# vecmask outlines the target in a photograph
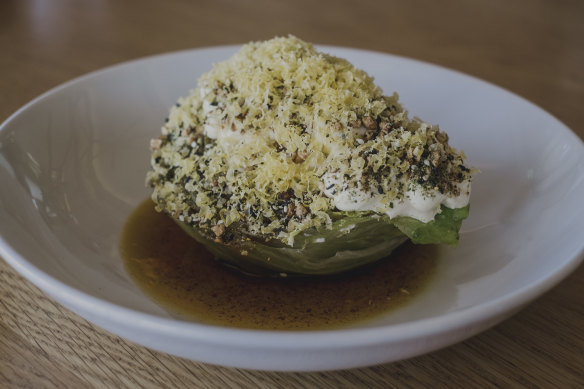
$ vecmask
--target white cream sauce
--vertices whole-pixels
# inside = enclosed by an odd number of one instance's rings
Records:
[[[348,187],[348,184],[334,174],[326,174],[323,178],[324,194],[331,199],[336,208],[342,211],[372,211],[386,214],[391,218],[399,216],[408,216],[426,223],[434,219],[435,215],[440,212],[440,208],[442,204],[449,208],[461,208],[468,205],[470,197],[470,181],[459,184],[460,192],[459,196],[451,196],[434,191],[422,191],[420,187],[406,191],[401,199],[392,199],[385,195],[363,189],[359,180],[354,187]]]

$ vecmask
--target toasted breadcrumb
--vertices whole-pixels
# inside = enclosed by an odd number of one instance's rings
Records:
[[[331,226],[330,213],[337,210],[324,193],[323,175],[332,174],[342,179],[339,191],[356,187],[384,195],[384,204],[389,209],[413,187],[457,196],[460,182],[470,179],[470,170],[464,166],[464,155],[448,146],[448,136],[436,127],[409,117],[399,103],[397,94],[385,97],[371,77],[345,60],[316,51],[312,45],[290,36],[246,45],[229,60],[218,64],[200,78],[197,88],[173,107],[158,139],[151,140],[152,168],[146,179],[154,189],[152,197],[158,209],[180,217],[188,224],[209,232],[209,236],[223,242],[251,237],[275,238],[291,244],[296,233],[311,228],[326,228]]]

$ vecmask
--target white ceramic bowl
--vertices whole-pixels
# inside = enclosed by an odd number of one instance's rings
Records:
[[[584,245],[584,156],[583,142],[558,120],[527,101],[493,85],[444,68],[381,53],[330,47],[322,49],[343,57],[374,75],[387,94],[398,91],[405,106],[414,114],[448,131],[453,145],[466,151],[471,164],[482,171],[474,181],[470,219],[464,222],[461,240],[457,249],[441,248],[439,272],[428,290],[414,302],[375,321],[341,330],[288,332],[231,329],[178,320],[145,296],[126,274],[117,247],[122,226],[133,209],[150,194],[143,181],[149,166],[149,138],[156,136],[170,105],[196,85],[197,76],[210,68],[211,64],[228,58],[237,47],[218,47],[175,53],[122,64],[80,78],[45,93],[15,113],[0,127],[0,253],[16,270],[69,309],[113,333],[152,348],[199,361],[246,368],[280,370],[324,370],[371,365],[419,355],[462,340],[491,327],[555,285],[580,264]]]

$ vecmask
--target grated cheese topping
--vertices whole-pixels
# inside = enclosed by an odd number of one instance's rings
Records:
[[[296,234],[310,228],[331,228],[331,212],[348,211],[384,213],[392,217],[403,215],[429,222],[440,210],[440,204],[466,206],[470,192],[470,170],[464,166],[464,154],[448,146],[448,136],[437,127],[409,117],[398,101],[397,93],[386,97],[370,76],[345,60],[319,52],[310,44],[291,36],[246,44],[230,59],[216,65],[200,78],[196,88],[173,107],[159,137],[151,141],[152,167],[146,180],[154,189],[152,197],[158,209],[202,231],[219,242],[228,243],[250,238],[277,239],[291,245]]]

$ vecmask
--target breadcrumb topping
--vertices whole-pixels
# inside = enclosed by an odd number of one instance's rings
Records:
[[[428,198],[438,194],[452,197],[461,196],[461,184],[470,181],[470,170],[464,166],[464,154],[448,146],[448,136],[437,127],[409,117],[398,101],[397,93],[386,97],[370,76],[345,60],[319,52],[310,44],[291,36],[246,45],[230,59],[216,65],[199,79],[197,87],[172,108],[159,138],[151,141],[152,159],[147,181],[154,189],[152,197],[158,209],[206,233],[210,238],[227,244],[244,239],[278,239],[290,245],[295,235],[309,228],[330,228],[332,213],[338,211],[333,197],[337,191],[357,190],[381,198],[374,212],[383,213],[413,190],[422,191]]]

